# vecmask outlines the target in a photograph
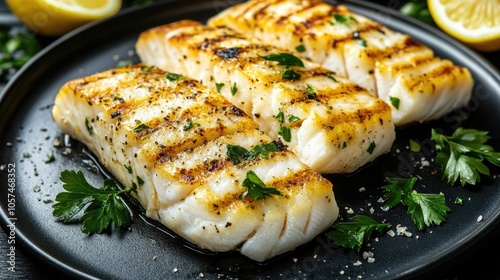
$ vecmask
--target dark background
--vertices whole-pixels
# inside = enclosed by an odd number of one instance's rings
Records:
[[[447,279],[451,280],[466,279],[500,279],[500,234],[492,235],[489,240],[461,257],[443,271],[436,273],[436,279]],[[16,274],[8,273],[10,276],[15,275],[17,279],[52,279],[60,277],[63,279],[70,279],[67,275],[63,275],[58,271],[40,260],[28,252],[21,246],[16,246]],[[0,1],[0,24],[17,26],[21,26],[10,13],[4,1]],[[388,1],[378,0],[380,1],[372,1],[389,8],[399,10],[407,1],[390,0]],[[479,53],[483,56],[498,68],[500,64],[500,51],[489,53]],[[8,251],[7,235],[2,231],[0,231],[0,254],[4,256]],[[0,279],[6,275],[8,265],[4,262],[0,262]],[[51,38],[37,37],[43,46],[50,44],[53,39]],[[124,1],[123,9],[131,5],[132,1]],[[0,83],[0,90],[4,85]]]

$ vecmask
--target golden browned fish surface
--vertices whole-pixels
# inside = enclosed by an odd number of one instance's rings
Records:
[[[250,41],[234,31],[224,27],[218,28],[206,26],[194,21],[185,20],[150,29],[141,34],[136,44],[136,50],[142,61],[147,64],[155,65],[168,71],[190,76],[201,81],[204,85],[219,92],[231,102],[253,117],[262,131],[274,139],[280,137],[301,160],[316,171],[322,173],[345,173],[352,172],[390,150],[395,137],[395,129],[391,117],[391,108],[384,102],[349,80],[336,76],[330,71],[315,63],[303,60],[303,65],[279,65],[288,63],[269,60],[269,56],[286,57],[295,61],[300,59],[291,57],[280,48]]]
[[[147,216],[160,222],[187,240],[202,248],[214,251],[228,251],[237,250],[255,261],[262,261],[291,250],[311,240],[332,225],[339,214],[331,183],[305,165],[291,152],[278,142],[272,142],[270,138],[258,130],[258,126],[251,118],[220,95],[206,88],[196,81],[167,73],[157,68],[138,65],[115,69],[67,82],[56,96],[53,117],[62,131],[85,144],[124,187],[129,188],[134,184],[138,185],[137,193],[131,192],[145,209]],[[237,146],[250,151],[259,145],[271,145],[277,147],[266,155],[244,159],[239,163],[230,158],[227,147]],[[265,187],[278,190],[281,194],[271,194],[262,199],[254,199],[253,195],[241,196],[248,190],[244,180],[256,181],[251,172],[264,183]]]
[[[451,61],[435,57],[431,49],[408,36],[392,30],[375,21],[351,12],[345,6],[335,6],[316,0],[252,0],[226,9],[209,20],[209,25],[230,27],[241,33],[270,44],[285,48],[299,56],[318,63],[340,75],[346,77],[369,90],[374,96],[378,96],[393,107],[393,121],[398,125],[435,119],[451,111],[466,105],[470,99],[473,85],[473,80],[469,71],[465,68],[454,65]]]

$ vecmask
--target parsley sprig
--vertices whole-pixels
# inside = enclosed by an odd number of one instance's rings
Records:
[[[380,223],[368,216],[358,215],[351,218],[352,222],[341,222],[336,225],[332,231],[327,232],[327,237],[336,244],[343,247],[356,250],[359,252],[363,245],[367,243],[375,232],[380,234],[391,228],[392,224]]]
[[[60,179],[63,183],[62,187],[67,191],[57,194],[55,199],[56,203],[53,206],[53,215],[65,223],[69,221],[83,210],[84,211],[80,221],[83,221],[82,232],[89,234],[101,233],[112,225],[116,228],[121,228],[129,226],[131,222],[131,216],[129,210],[120,197],[121,194],[129,193],[135,189],[120,190],[113,179],[106,179],[102,188],[98,189],[89,184],[81,171],[63,170],[60,175]]]
[[[390,184],[382,187],[384,191],[384,207],[393,208],[401,203],[407,206],[407,213],[409,214],[419,230],[423,230],[427,227],[434,225],[438,225],[445,221],[447,217],[447,213],[451,210],[446,204],[444,195],[438,194],[427,194],[419,193],[413,190],[414,186],[417,181],[417,177],[413,177],[409,178],[385,178]]]
[[[459,128],[450,136],[446,136],[437,132],[433,128],[431,139],[435,142],[437,153],[436,162],[444,169],[444,176],[449,184],[454,184],[458,179],[463,187],[466,184],[474,185],[481,180],[481,174],[486,175],[490,175],[489,168],[482,162],[485,160],[497,166],[500,166],[500,152],[496,152],[491,146],[485,144],[490,138],[487,132],[474,129],[469,129]]]
[[[270,188],[266,186],[264,182],[258,177],[254,171],[248,170],[246,174],[246,177],[243,182],[242,185],[248,189],[238,197],[242,199],[249,195],[256,200],[264,199],[268,196],[272,194],[282,196],[283,194],[278,190],[274,188]]]

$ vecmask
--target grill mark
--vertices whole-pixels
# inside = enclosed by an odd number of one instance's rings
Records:
[[[422,49],[426,47],[414,39],[406,35],[405,39],[394,46],[383,49],[366,49],[366,55],[372,59],[381,60],[385,58],[389,58],[396,54],[400,55],[401,54]]]
[[[342,37],[335,38],[332,43],[332,48],[337,48],[339,43],[340,44],[344,44],[343,43],[355,41],[353,34],[358,34],[358,37],[362,37],[362,33],[367,33],[375,30],[377,32],[382,27],[383,27],[380,23],[376,22],[369,22],[364,25],[360,26],[357,28],[352,30],[352,32],[346,36]]]

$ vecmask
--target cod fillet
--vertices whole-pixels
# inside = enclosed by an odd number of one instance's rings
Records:
[[[237,251],[253,260],[263,261],[293,249],[310,241],[333,224],[339,214],[331,183],[305,165],[285,146],[272,140],[258,129],[258,125],[248,116],[220,95],[204,87],[197,81],[171,74],[157,68],[143,65],[135,65],[129,67],[113,69],[70,81],[63,85],[56,97],[53,109],[53,118],[63,132],[86,145],[96,156],[102,165],[126,188],[137,185],[137,193],[131,193],[144,208],[147,216],[160,222],[183,238],[201,248],[218,252]],[[268,144],[274,147],[251,157],[240,158],[241,162],[233,160],[228,153],[229,147],[251,151],[256,147],[267,147]],[[280,192],[255,198],[252,194],[256,185]]]
[[[391,117],[391,108],[380,99],[372,96],[367,90],[344,78],[336,76],[330,71],[315,63],[303,61],[280,48],[251,41],[231,29],[224,27],[219,28],[207,26],[191,20],[184,20],[155,27],[141,33],[136,43],[136,50],[143,63],[157,66],[168,71],[194,77],[206,86],[218,92],[253,118],[259,125],[260,129],[273,139],[280,137],[299,158],[303,162],[319,173],[348,173],[353,172],[389,151],[395,139],[395,127]]]
[[[255,39],[284,48],[297,55],[320,64],[326,68],[357,83],[392,106],[393,123],[397,126],[436,119],[451,111],[462,107],[469,102],[474,82],[468,69],[454,65],[451,61],[437,57],[430,48],[418,42],[406,34],[399,33],[363,16],[351,12],[343,5],[336,6],[317,0],[253,0],[230,7],[209,19],[208,24],[214,26],[226,26]]]

